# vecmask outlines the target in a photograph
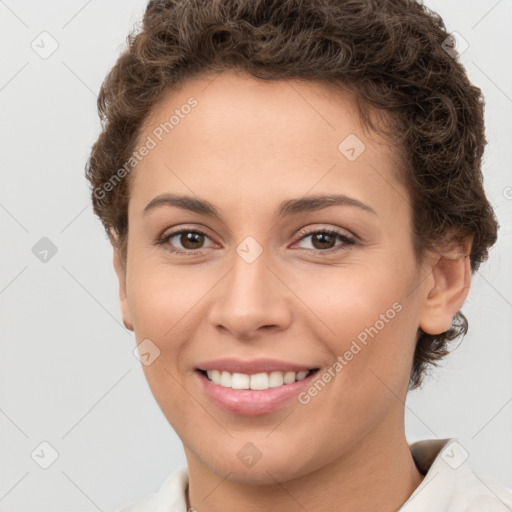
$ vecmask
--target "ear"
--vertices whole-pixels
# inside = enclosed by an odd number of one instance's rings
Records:
[[[470,263],[471,239],[467,239],[451,244],[435,257],[430,266],[431,277],[428,281],[428,287],[420,320],[420,329],[429,334],[440,334],[450,329],[453,317],[459,311],[467,297],[471,282],[471,267]]]
[[[119,283],[119,297],[123,321],[124,326],[129,330],[134,331],[131,315],[126,293],[126,269],[121,260],[120,251],[116,243],[111,238],[111,242],[113,247],[113,264]]]

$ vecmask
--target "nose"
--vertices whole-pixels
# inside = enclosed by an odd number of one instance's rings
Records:
[[[291,298],[292,294],[275,268],[271,267],[265,251],[255,261],[249,262],[235,253],[233,259],[233,266],[217,286],[212,306],[209,312],[209,323],[216,329],[240,339],[249,340],[255,339],[264,332],[271,330],[278,332],[285,329],[289,326],[292,317],[291,306]]]

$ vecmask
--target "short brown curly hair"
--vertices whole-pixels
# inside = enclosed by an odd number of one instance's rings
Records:
[[[102,131],[92,148],[86,167],[86,175],[91,185],[93,206],[112,241],[119,247],[123,264],[126,260],[130,171],[129,161],[145,119],[165,93],[189,79],[211,72],[237,69],[265,79],[296,78],[316,80],[353,92],[363,125],[382,133],[384,128],[373,125],[371,111],[386,114],[389,140],[394,140],[401,163],[401,176],[409,191],[413,212],[413,240],[418,259],[446,237],[472,238],[470,260],[473,273],[488,256],[488,248],[496,242],[498,225],[483,188],[481,159],[486,142],[484,130],[484,100],[480,89],[471,84],[457,55],[450,47],[451,37],[439,15],[413,0],[161,0],[148,3],[140,29],[132,30],[127,39],[127,46],[103,82],[98,100]],[[467,332],[468,324],[464,315],[458,311],[449,330],[437,336],[419,330],[410,383],[410,389],[420,386],[426,369],[447,354],[448,343]]]

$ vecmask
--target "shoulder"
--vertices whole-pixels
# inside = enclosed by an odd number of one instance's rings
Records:
[[[512,511],[512,488],[509,488],[494,480],[482,477],[472,473],[474,479],[471,484],[473,489],[465,512],[508,512]],[[468,488],[466,492],[470,490]]]
[[[188,472],[186,468],[180,468],[173,471],[161,485],[158,490],[132,503],[117,509],[113,512],[186,512],[186,488],[188,484]]]

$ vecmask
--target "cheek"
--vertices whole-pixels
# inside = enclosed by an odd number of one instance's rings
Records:
[[[341,357],[342,371],[337,372],[341,377],[340,381],[345,381],[355,388],[371,386],[380,378],[394,389],[401,390],[408,381],[415,343],[415,335],[417,328],[418,307],[409,291],[415,278],[413,265],[389,265],[384,272],[382,266],[356,265],[350,268],[326,269],[303,281],[309,284],[297,287],[296,292],[315,315],[309,314],[311,331],[319,335],[331,354],[333,364]]]
[[[203,296],[212,285],[208,283],[202,284],[200,279],[193,279],[183,275],[180,271],[173,271],[170,267],[147,260],[143,264],[132,267],[132,273],[127,282],[127,294],[138,344],[148,338],[158,347],[159,354],[150,364],[142,366],[149,387],[157,403],[171,425],[179,430],[180,422],[185,420],[191,425],[201,417],[201,411],[191,407],[189,395],[184,391],[181,372],[178,364],[189,340],[193,338],[198,319],[194,316],[195,309]],[[181,411],[178,416],[175,411]]]
[[[215,282],[214,276],[203,273],[201,278],[198,271],[190,268],[186,271],[179,268],[173,269],[160,263],[154,263],[147,261],[135,268],[127,283],[127,292],[130,308],[137,334],[141,336],[163,340],[168,338],[173,329],[182,332],[187,323],[187,317],[192,316],[195,308]]]
[[[338,340],[347,341],[357,336],[367,328],[376,325],[378,331],[389,331],[389,325],[396,324],[400,316],[399,312],[404,306],[410,279],[406,276],[407,270],[400,272],[387,268],[358,264],[350,267],[326,268],[310,271],[302,276],[295,276],[294,291],[303,301],[312,313],[319,325],[324,325],[326,333],[330,332]]]

